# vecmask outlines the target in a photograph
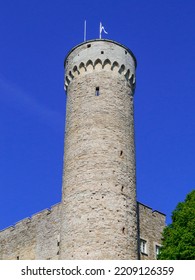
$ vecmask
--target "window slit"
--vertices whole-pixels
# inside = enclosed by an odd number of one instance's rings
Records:
[[[95,94],[95,96],[99,96],[100,94],[99,87],[96,87]]]

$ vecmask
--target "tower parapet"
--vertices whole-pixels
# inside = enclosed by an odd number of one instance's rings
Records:
[[[120,44],[113,41],[107,40],[91,40],[83,43],[72,49],[65,60],[64,65],[66,69],[65,82],[65,89],[67,90],[68,86],[73,79],[79,75],[84,75],[90,72],[103,70],[112,71],[115,73],[118,73],[124,76],[128,82],[132,87],[135,87],[135,76],[136,60],[132,52],[127,48]]]

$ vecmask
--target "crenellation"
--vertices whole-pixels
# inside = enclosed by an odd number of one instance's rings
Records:
[[[29,227],[28,226],[28,224],[31,223],[31,218],[27,218],[23,219],[19,221],[14,225],[14,229],[18,231],[19,229],[19,231],[23,228]]]
[[[54,205],[49,209],[50,208],[44,209],[34,214],[30,217],[25,218],[15,223],[15,224],[8,227],[0,230],[0,235],[3,232],[12,232],[14,230],[22,227],[29,223],[36,221],[38,219],[42,218],[44,219],[46,215],[48,215],[52,212],[56,211],[57,207],[59,207],[60,203],[58,203]]]
[[[21,259],[47,259],[49,254],[50,259],[58,259],[59,255],[60,254],[56,255],[59,249],[57,245],[57,240],[59,239],[60,229],[60,210],[61,204],[59,203],[49,209],[45,209],[35,214],[30,218],[26,218],[18,222],[13,226],[9,227],[5,229],[0,232],[0,259],[17,259],[18,256],[20,260]]]

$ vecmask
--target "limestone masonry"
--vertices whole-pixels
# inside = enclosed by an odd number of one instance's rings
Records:
[[[85,42],[72,49],[65,59],[65,87],[67,96],[66,124],[64,157],[62,201],[49,210],[45,210],[19,222],[13,227],[8,228],[0,232],[0,259],[133,259],[156,259],[161,243],[161,234],[165,224],[165,215],[136,201],[136,188],[133,99],[135,86],[135,78],[136,60],[133,54],[129,49],[114,41],[98,39]]]

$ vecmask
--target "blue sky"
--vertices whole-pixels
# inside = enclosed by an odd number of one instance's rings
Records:
[[[172,212],[179,201],[184,201],[186,194],[195,189],[195,84],[194,80],[195,58],[195,2],[188,0],[183,1],[177,0],[98,0],[94,1],[38,0],[29,1],[23,0],[0,0],[0,161],[0,230],[59,202],[61,198],[64,139],[65,107],[65,94],[63,88],[64,70],[63,66],[64,58],[71,48],[83,41],[83,30],[84,20],[87,19],[87,39],[96,39],[99,35],[99,24],[101,20],[109,35],[104,34],[103,38],[114,40],[125,45],[132,50],[137,59],[137,85],[135,95],[135,124],[136,146],[137,184],[137,196],[139,201],[166,214],[168,224]]]

